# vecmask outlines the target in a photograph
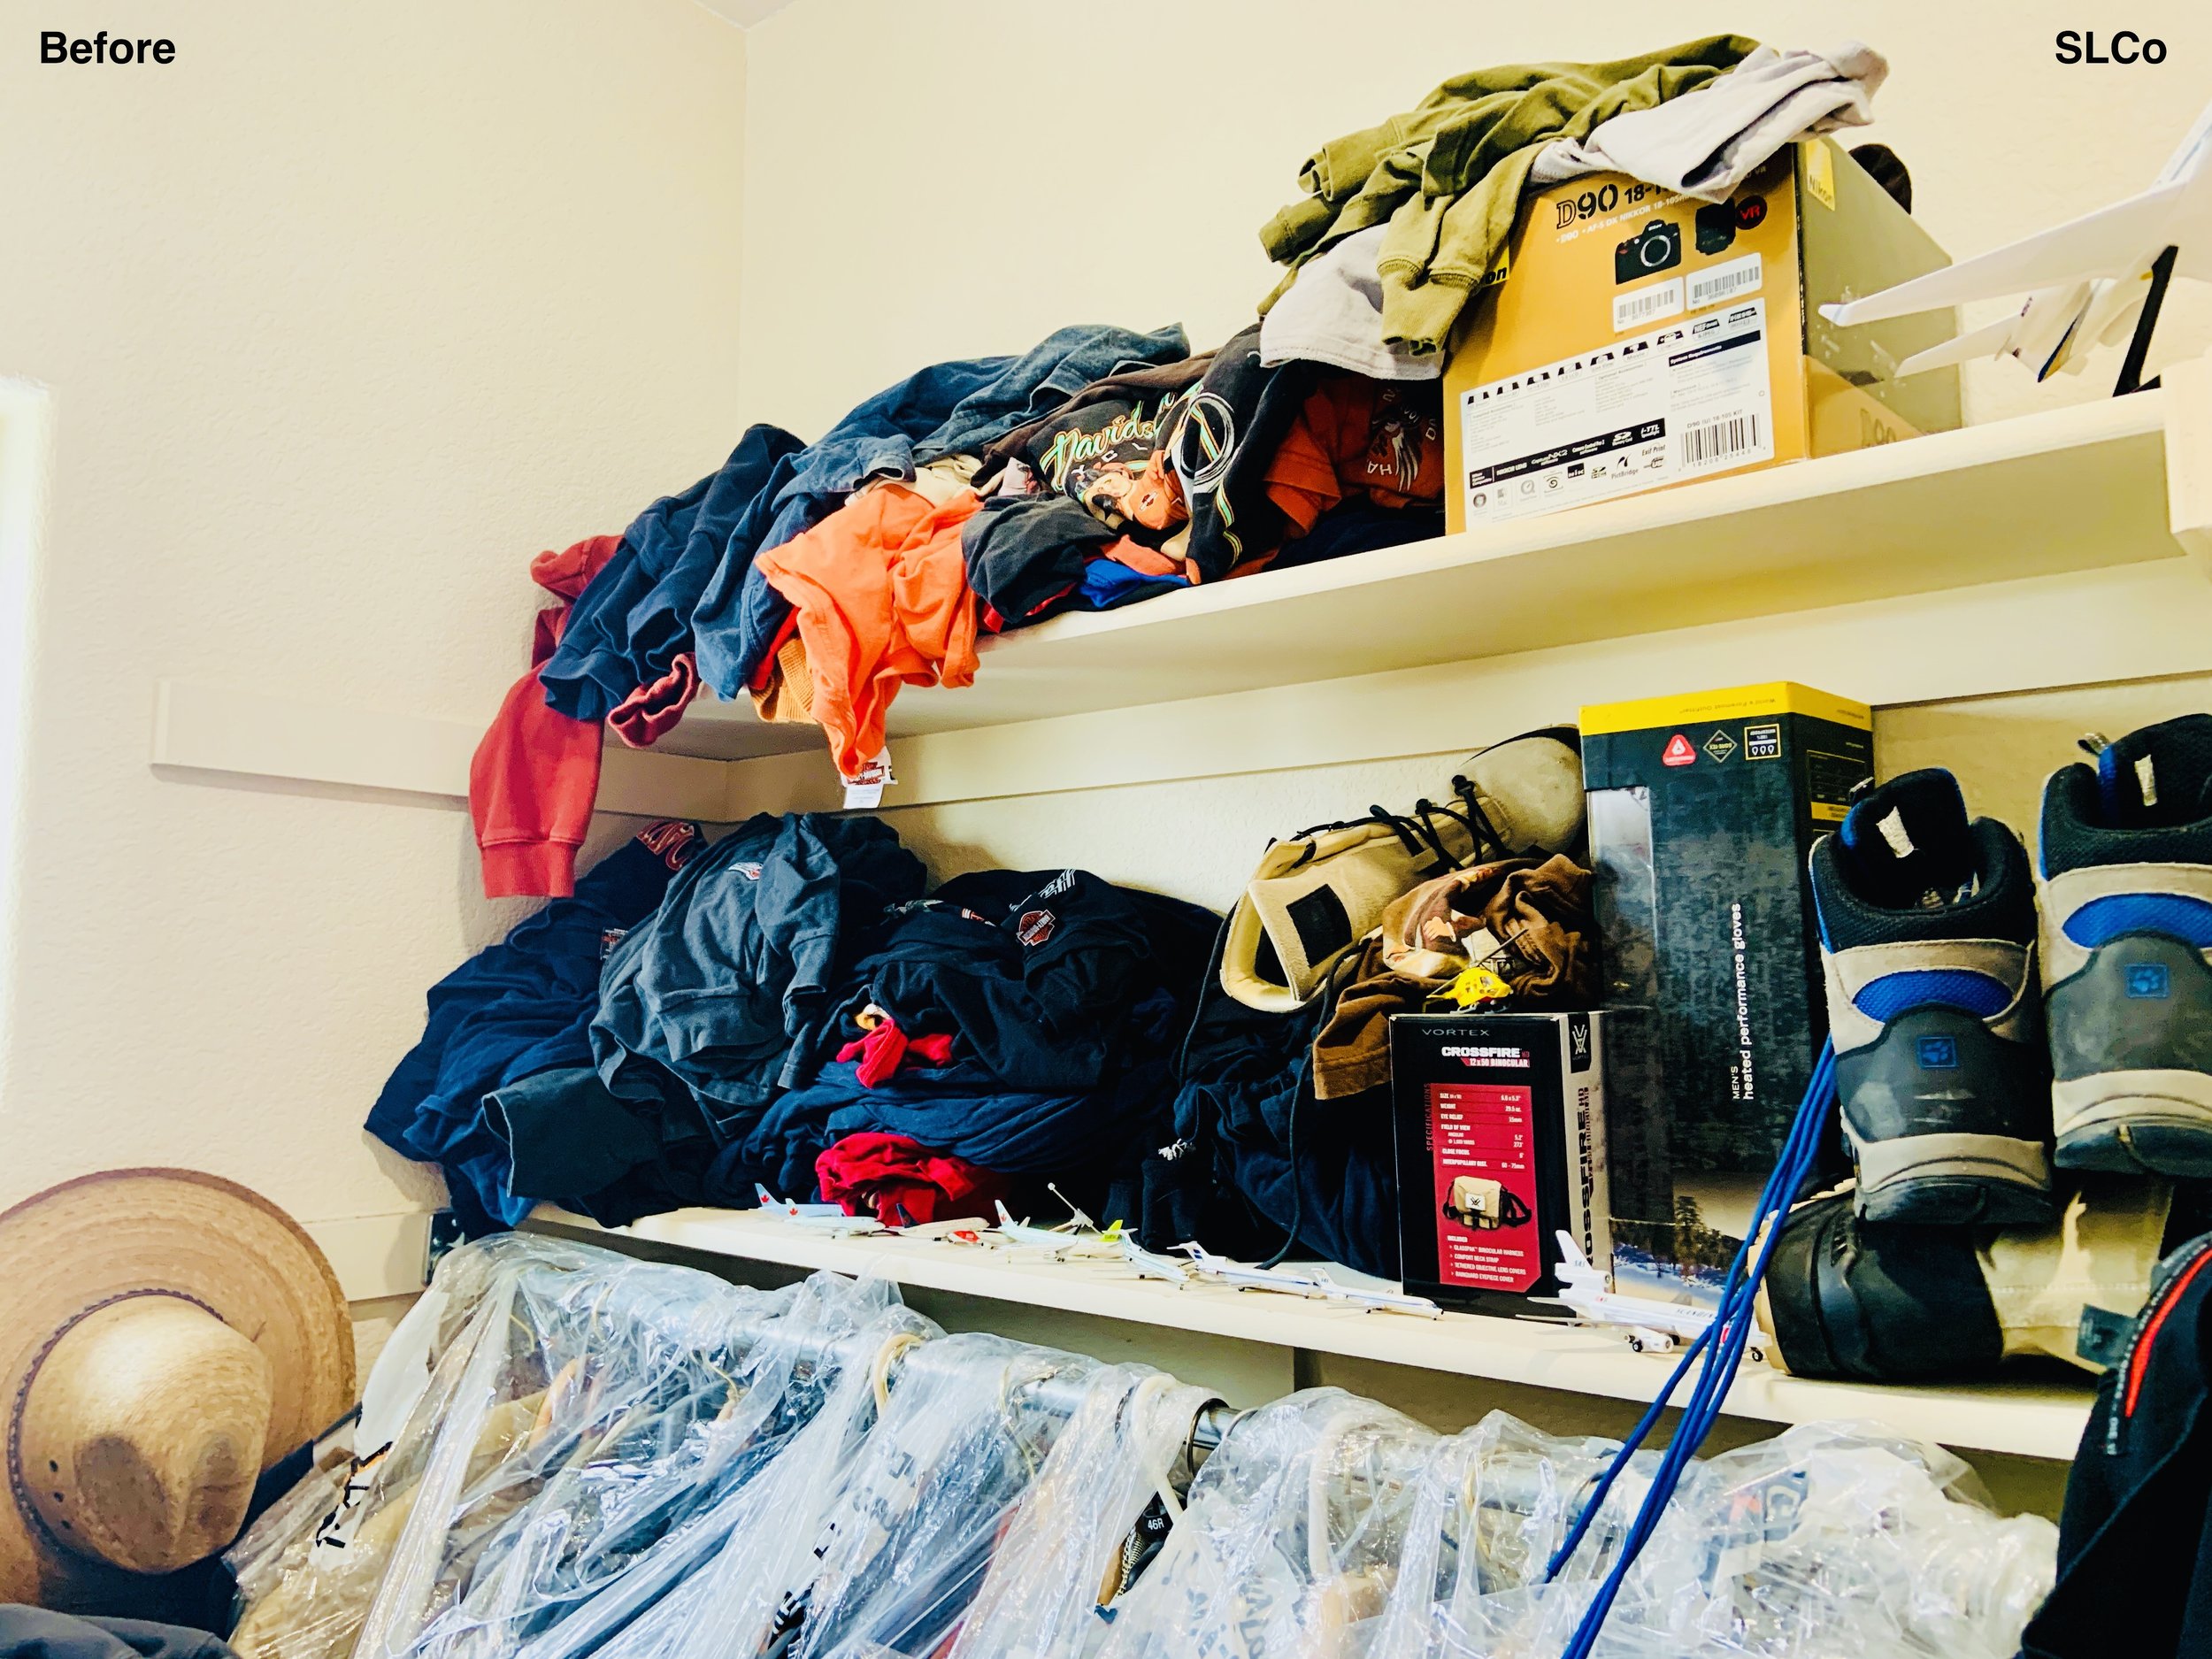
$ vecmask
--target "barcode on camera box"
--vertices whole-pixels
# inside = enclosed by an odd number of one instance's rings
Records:
[[[1681,313],[1685,308],[1685,290],[1683,280],[1679,277],[1617,294],[1612,303],[1613,331],[1617,334]]]
[[[1693,470],[1718,464],[1733,464],[1740,457],[1758,449],[1758,421],[1755,415],[1740,415],[1687,428],[1682,432],[1681,466]]]
[[[1756,301],[1644,333],[1463,392],[1456,411],[1464,469],[1459,478],[1468,525],[1502,522],[1634,492],[1659,484],[1770,459],[1774,455],[1763,303]]]

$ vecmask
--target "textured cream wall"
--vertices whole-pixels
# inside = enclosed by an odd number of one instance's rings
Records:
[[[803,0],[750,31],[741,374],[747,415],[817,433],[858,397],[916,365],[947,356],[1019,349],[1064,321],[1184,322],[1196,345],[1214,343],[1247,322],[1274,279],[1255,232],[1294,192],[1297,165],[1320,142],[1402,109],[1455,69],[1537,58],[1604,58],[1731,27],[1781,43],[1822,44],[1854,34],[1885,50],[1893,68],[1865,137],[1891,142],[1914,168],[1917,214],[1955,254],[1977,252],[2145,185],[2211,93],[2212,21],[2200,5],[2151,0],[2124,15],[2095,19],[2058,4],[1951,6],[1873,0],[1846,9],[1762,0],[1717,9],[1595,1],[1578,7],[1476,7],[1444,0],[1126,1],[1107,13],[1011,1]],[[939,869],[1072,863],[1218,905],[1229,900],[1270,836],[1442,787],[1457,756],[910,810],[893,820]],[[2106,392],[2117,357],[2108,352],[2088,376],[2039,388],[2013,365],[1983,365],[1969,375],[1971,411],[1982,419]],[[2054,31],[2093,25],[2163,36],[2170,55],[2158,69],[2056,66]],[[2064,699],[2049,719],[2008,748],[2004,804],[2014,815],[2071,743]],[[2161,357],[2212,346],[2212,294],[2185,284],[2169,304]],[[1920,710],[1903,726],[1918,764],[1956,731],[1970,754],[1983,717]]]
[[[1294,195],[1297,166],[1320,142],[1407,108],[1449,73],[1515,60],[1605,58],[1731,28],[1781,44],[1824,45],[1854,35],[1883,50],[1893,65],[1866,136],[1892,143],[1914,169],[1917,215],[1954,254],[1974,253],[2145,186],[2212,92],[2212,14],[2193,0],[2152,0],[2096,19],[2055,0],[2006,5],[1869,0],[1844,8],[1792,0],[1744,0],[1722,7],[1591,0],[1577,6],[1480,6],[1443,0],[1125,0],[1105,12],[1017,0],[802,0],[750,31],[743,378],[747,411],[810,434],[893,375],[939,357],[1021,348],[1064,321],[1183,322],[1201,347],[1242,327],[1275,278],[1256,239],[1259,225]],[[2158,68],[2059,67],[2052,59],[2055,29],[2088,25],[2164,37],[2170,55]],[[2109,388],[2110,370],[2039,393],[2009,368],[1973,377],[1979,417]],[[2163,339],[2212,344],[2212,294],[2178,294]]]
[[[0,64],[0,370],[51,388],[52,480],[40,560],[21,835],[20,968],[0,1091],[0,1204],[58,1178],[119,1163],[183,1163],[244,1180],[310,1220],[406,1209],[436,1192],[434,1179],[370,1146],[359,1122],[389,1065],[419,1031],[423,987],[520,912],[481,901],[465,818],[418,804],[210,787],[154,776],[146,762],[155,680],[174,675],[419,713],[483,719],[527,657],[530,554],[550,542],[620,526],[647,500],[714,465],[743,423],[735,388],[744,35],[688,0],[384,0],[375,4],[116,0],[101,9],[10,7]],[[38,66],[34,26],[173,37],[177,61],[165,69]]]

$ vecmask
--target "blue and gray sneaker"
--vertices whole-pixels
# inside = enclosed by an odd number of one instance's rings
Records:
[[[1857,1213],[1871,1221],[2011,1225],[2050,1217],[2048,1064],[2035,972],[2036,917],[2032,879],[2025,849],[2009,828],[1991,818],[1970,820],[1956,779],[1934,768],[1902,775],[1861,795],[1837,832],[1815,844],[1809,865],[1819,924],[1841,1117],[1857,1173]]]
[[[2197,714],[2151,726],[2108,744],[2087,739],[2097,764],[2075,764],[2052,775],[2044,790],[2040,843],[2043,971],[2049,1016],[2058,1164],[2068,1168],[2143,1171],[2183,1178],[2212,1177],[2212,715]]]

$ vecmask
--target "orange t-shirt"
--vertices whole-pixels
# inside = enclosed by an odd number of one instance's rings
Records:
[[[912,488],[890,482],[864,492],[794,540],[757,557],[764,579],[792,604],[813,684],[812,711],[827,733],[841,775],[850,778],[883,749],[887,712],[902,683],[966,687],[976,672],[977,603],[962,559],[960,527],[982,504],[974,491],[963,488],[939,505]]]
[[[1435,383],[1384,383],[1351,374],[1333,374],[1321,380],[1306,401],[1263,476],[1269,498],[1290,518],[1293,535],[1303,534],[1348,495],[1363,494],[1379,505],[1394,508],[1440,498],[1443,478],[1440,393]]]

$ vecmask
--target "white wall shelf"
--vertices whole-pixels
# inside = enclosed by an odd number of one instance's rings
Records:
[[[1014,1251],[896,1237],[835,1238],[761,1212],[691,1209],[643,1219],[626,1229],[605,1229],[548,1206],[537,1220],[595,1234],[618,1248],[626,1237],[708,1255],[855,1275],[875,1274],[905,1285],[1081,1315],[1551,1389],[1647,1402],[1663,1384],[1671,1361],[1632,1351],[1613,1333],[1567,1325],[1455,1313],[1433,1320],[1373,1312],[1279,1294],[1142,1280],[1110,1263],[1041,1261]],[[2086,1422],[2093,1389],[2039,1380],[1948,1388],[1866,1386],[1799,1379],[1747,1363],[1726,1400],[1729,1415],[1782,1424],[1836,1419],[1871,1419],[1907,1434],[1957,1448],[2051,1459],[2071,1458]]]
[[[1187,589],[1109,612],[1065,615],[986,642],[973,687],[902,692],[891,720],[894,736],[962,730],[1508,655],[1743,618],[2180,556],[2168,521],[2164,394],[2156,392],[2069,408],[1793,465],[1769,468],[1307,566]],[[734,757],[788,749],[787,732],[756,720],[748,703],[696,704],[672,738],[682,750]]]
[[[2212,659],[2212,364],[2177,365],[2163,390],[2080,405],[1180,592],[1105,614],[1067,616],[987,642],[973,687],[902,692],[891,714],[895,783],[885,804],[909,805],[1449,751],[1571,715],[1578,703],[1790,676],[1878,705],[2204,671]],[[475,724],[308,704],[193,682],[162,682],[153,759],[171,768],[464,798]],[[705,698],[653,752],[609,748],[600,804],[611,811],[731,820],[755,812],[840,804],[818,732],[759,722],[749,705]]]

